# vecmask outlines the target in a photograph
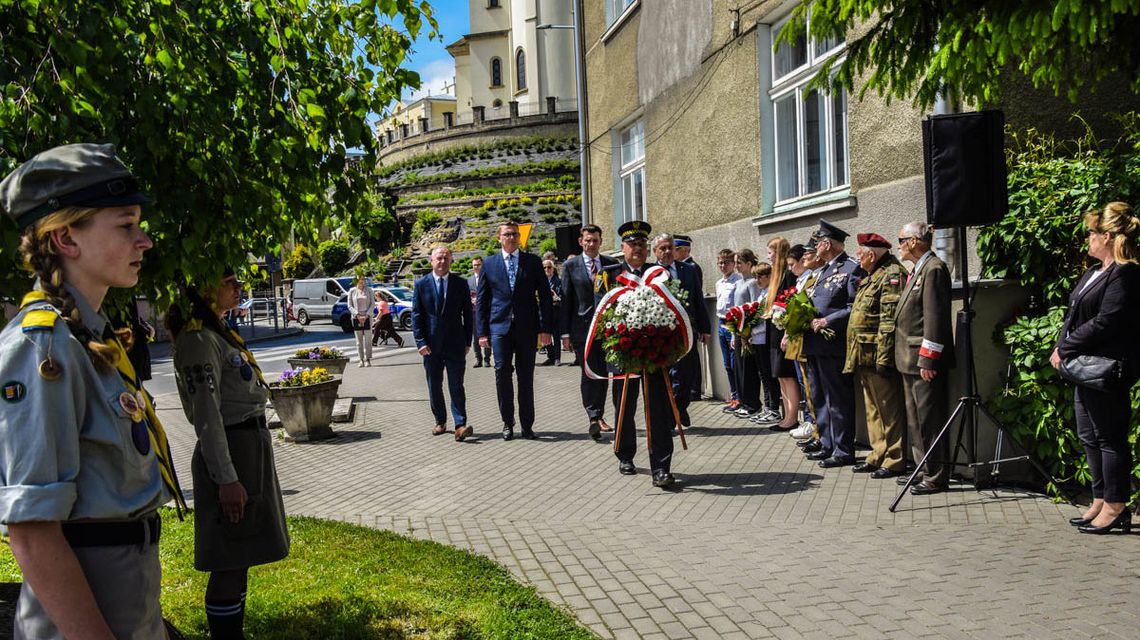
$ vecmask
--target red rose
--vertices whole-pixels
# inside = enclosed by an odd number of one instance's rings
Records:
[[[632,340],[626,336],[622,336],[619,341],[619,348],[622,350],[628,350],[632,345]]]
[[[645,327],[645,332],[647,335],[652,336],[656,333],[657,329],[657,327],[653,325],[648,325],[650,326]]]
[[[614,334],[612,328],[606,328],[604,332],[605,337],[610,337]]]
[[[620,334],[624,335],[627,333],[628,329],[625,323],[620,323],[617,325],[617,329]]]
[[[640,357],[642,354],[642,349],[638,348],[635,348],[631,350],[630,354],[634,357]]]

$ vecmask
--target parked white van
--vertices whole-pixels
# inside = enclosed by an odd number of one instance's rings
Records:
[[[298,322],[303,325],[307,325],[312,319],[327,318],[331,319],[333,307],[341,296],[347,293],[353,287],[353,277],[340,277],[338,278],[327,278],[305,279],[294,281],[292,291],[292,311]]]

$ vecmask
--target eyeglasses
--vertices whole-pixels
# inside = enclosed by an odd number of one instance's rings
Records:
[[[519,232],[502,232],[499,236],[506,237],[516,237],[520,235]]]
[[[916,239],[916,237],[912,236],[908,236],[910,237],[899,237],[898,239],[898,243],[900,246],[905,244],[907,241]]]

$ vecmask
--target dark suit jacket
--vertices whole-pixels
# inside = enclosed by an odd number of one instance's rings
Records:
[[[1099,266],[1092,268],[1081,277],[1070,296],[1069,305],[1057,344],[1059,354],[1063,359],[1079,355],[1094,355],[1130,361],[1129,371],[1134,375],[1140,372],[1140,337],[1134,326],[1140,315],[1140,266],[1126,263],[1112,265],[1083,292],[1085,284]]]
[[[585,342],[588,329],[596,308],[596,303],[599,298],[596,294],[595,283],[590,277],[584,255],[579,255],[565,263],[562,276],[563,296],[560,312],[560,335],[564,336],[569,335],[572,343],[579,344]],[[616,259],[603,255],[599,255],[600,269],[614,268],[619,264]]]
[[[673,261],[682,289],[688,292],[688,296],[685,306],[696,334],[706,334],[711,333],[711,327],[709,315],[703,300],[702,285],[695,268],[684,262]]]
[[[413,335],[418,348],[429,346],[433,355],[464,356],[466,349],[472,342],[473,327],[470,291],[466,279],[453,273],[448,273],[444,305],[442,314],[437,313],[437,294],[434,274],[430,273],[416,280],[413,291],[412,322]]]
[[[692,267],[695,270],[700,287],[703,291],[703,271],[699,264],[696,263],[691,256],[682,262]]]
[[[843,252],[833,260],[821,273],[817,279],[811,295],[811,299],[821,317],[827,318],[829,328],[835,332],[835,336],[830,339],[825,338],[822,334],[809,330],[804,333],[803,354],[811,356],[827,356],[843,358],[846,354],[846,330],[859,279],[866,274],[857,262]]]
[[[955,366],[955,356],[953,342],[951,304],[951,282],[948,268],[942,260],[932,255],[903,287],[895,315],[895,366],[902,374],[919,375],[921,368],[945,371]]]
[[[477,297],[475,315],[475,329],[478,337],[507,334],[513,330],[524,336],[529,335],[537,336],[540,332],[555,333],[557,323],[553,310],[551,291],[539,256],[519,250],[515,289],[511,290],[505,261],[501,250],[485,259]]]

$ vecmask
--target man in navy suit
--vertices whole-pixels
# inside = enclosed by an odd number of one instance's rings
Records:
[[[607,381],[588,378],[584,372],[587,361],[593,373],[603,376],[606,368],[604,352],[599,341],[591,351],[588,360],[583,355],[588,333],[600,295],[602,275],[605,269],[618,267],[618,261],[608,256],[600,255],[602,236],[601,228],[591,223],[581,228],[579,241],[584,253],[569,260],[564,265],[562,282],[563,290],[560,319],[560,328],[563,350],[567,352],[574,350],[583,366],[580,385],[582,400],[589,422],[588,432],[594,440],[600,440],[602,431],[614,430],[604,421]]]
[[[473,331],[470,291],[465,279],[450,272],[452,253],[447,247],[436,247],[431,254],[432,272],[415,281],[413,295],[412,320],[413,335],[424,363],[428,387],[430,405],[436,422],[432,435],[440,435],[446,432],[447,415],[443,397],[443,376],[446,371],[455,428],[455,441],[462,441],[473,433],[473,429],[467,424],[464,386],[465,358],[471,347]]]
[[[671,278],[678,280],[683,291],[689,293],[684,305],[694,330],[701,343],[707,344],[711,333],[710,317],[704,304],[700,281],[694,268],[688,264],[676,261],[674,255],[675,239],[671,234],[663,233],[654,238],[653,251],[659,265],[669,270]],[[694,347],[670,370],[673,392],[682,426],[690,426],[690,419],[687,410],[691,402],[692,394],[699,379],[700,360],[698,350]]]
[[[467,282],[471,293],[471,300],[473,307],[476,303],[476,294],[481,276],[483,264],[483,258],[480,256],[474,256],[471,261],[472,269],[472,275],[467,278]],[[473,368],[480,368],[484,366],[490,367],[492,363],[490,347],[478,347],[474,349],[475,357],[475,364]]]
[[[503,425],[502,438],[509,441],[514,438],[515,412],[513,374],[517,367],[518,389],[518,411],[522,437],[535,440],[533,429],[535,417],[533,383],[537,341],[546,346],[551,343],[555,323],[551,291],[539,257],[519,250],[520,238],[518,225],[510,221],[499,224],[498,235],[501,251],[486,258],[476,300],[475,323],[480,347],[491,347],[494,358],[497,397]]]

